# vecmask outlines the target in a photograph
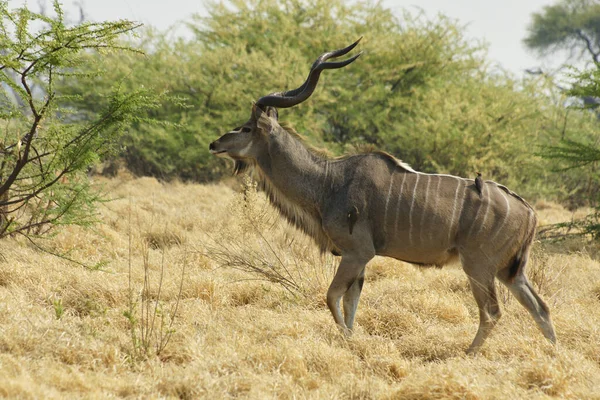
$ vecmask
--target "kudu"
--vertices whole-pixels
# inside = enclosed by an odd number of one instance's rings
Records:
[[[419,173],[387,153],[376,152],[329,159],[308,148],[293,130],[283,128],[278,122],[277,108],[288,108],[303,102],[313,93],[322,70],[341,68],[355,61],[361,54],[341,62],[326,62],[331,58],[346,54],[357,45],[358,41],[346,48],[325,53],[315,61],[305,82],[297,89],[268,95],[259,99],[253,107],[250,119],[243,125],[225,134],[209,146],[210,153],[231,157],[236,174],[253,167],[256,178],[271,202],[289,222],[313,238],[321,249],[341,256],[341,261],[327,293],[327,304],[335,321],[345,333],[351,332],[364,279],[366,264],[376,255],[389,256],[412,264],[441,266],[459,256],[479,309],[480,322],[478,331],[468,351],[474,353],[480,348],[501,315],[494,284],[496,276],[530,313],[547,339],[555,343],[555,334],[547,306],[528,281],[524,272],[536,227],[536,215],[527,202],[504,186],[491,181],[484,182],[479,194],[472,180],[449,175]],[[343,297],[343,317],[340,308],[340,301]]]

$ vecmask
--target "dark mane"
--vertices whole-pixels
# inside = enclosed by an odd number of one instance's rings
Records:
[[[525,205],[527,208],[535,213],[535,212],[532,206],[523,198],[519,195],[507,188],[506,186],[496,183],[497,187],[499,188]]]
[[[303,146],[313,154],[321,158],[329,159],[333,159],[335,158],[329,150],[325,148],[318,148],[313,146],[309,144],[305,136],[301,135],[294,129],[292,125],[286,122],[279,122],[282,129],[303,144]]]
[[[372,154],[376,154],[409,172],[416,172],[408,165],[387,152],[380,150],[371,144],[360,144],[352,145],[349,153],[336,157],[328,149],[315,147],[308,143],[306,137],[300,134],[287,122],[279,122],[279,123],[283,130],[299,141],[311,153],[321,158],[328,160],[343,160],[357,155]]]

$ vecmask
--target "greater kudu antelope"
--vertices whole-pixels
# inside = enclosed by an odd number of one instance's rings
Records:
[[[277,108],[288,108],[303,102],[313,93],[322,70],[341,68],[356,60],[360,54],[342,62],[326,62],[331,58],[347,54],[359,41],[343,49],[325,53],[315,61],[305,82],[297,89],[268,95],[259,99],[253,107],[250,119],[243,125],[225,134],[209,146],[210,153],[231,157],[234,161],[236,174],[253,167],[256,178],[272,203],[288,221],[313,238],[321,249],[341,256],[341,261],[327,293],[327,303],[336,323],[347,333],[352,330],[367,263],[376,255],[387,256],[415,264],[441,266],[458,256],[469,279],[480,313],[479,329],[467,352],[477,352],[501,315],[494,285],[496,276],[531,314],[546,338],[555,343],[555,335],[548,308],[529,283],[524,272],[536,227],[536,216],[528,203],[504,186],[488,180],[481,187],[481,197],[472,180],[449,175],[419,173],[385,152],[374,152],[335,159],[324,158],[306,146],[296,133],[279,125]],[[343,316],[339,306],[343,297]]]

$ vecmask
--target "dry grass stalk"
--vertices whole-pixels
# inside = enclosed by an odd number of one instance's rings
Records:
[[[161,292],[163,288],[163,280],[165,272],[165,249],[160,245],[160,263],[158,281],[153,289],[152,280],[152,273],[150,265],[150,248],[156,248],[156,242],[152,241],[152,236],[144,233],[141,245],[143,277],[143,281],[140,289],[136,290],[132,281],[133,276],[131,219],[132,203],[130,198],[128,221],[129,222],[128,237],[128,309],[123,313],[130,325],[130,330],[133,359],[144,359],[152,355],[160,356],[167,346],[175,332],[173,326],[178,310],[182,294],[187,259],[185,253],[179,286],[174,305],[166,312],[161,300]],[[169,236],[165,230],[165,237]]]
[[[333,256],[319,254],[310,239],[297,232],[290,232],[292,228],[280,219],[278,214],[268,203],[264,195],[257,191],[256,183],[245,175],[243,183],[243,189],[228,207],[234,219],[234,227],[229,219],[222,228],[220,234],[216,237],[209,235],[208,243],[204,243],[204,255],[222,267],[227,267],[250,273],[257,278],[278,284],[291,294],[307,297],[313,296],[316,290],[325,288],[331,279],[335,269]]]

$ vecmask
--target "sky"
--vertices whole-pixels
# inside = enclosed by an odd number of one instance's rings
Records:
[[[467,38],[486,42],[489,46],[489,60],[500,67],[518,75],[528,68],[543,67],[545,71],[553,69],[560,60],[542,59],[537,58],[523,46],[522,42],[533,12],[541,11],[543,7],[557,2],[551,0],[390,0],[382,0],[385,6],[399,13],[403,8],[416,11],[423,10],[427,16],[433,17],[441,13],[455,20],[461,25],[465,25]],[[87,19],[95,21],[126,19],[138,21],[164,30],[174,25],[181,26],[175,31],[186,34],[181,22],[189,20],[192,14],[203,13],[203,0],[62,0],[64,7],[76,16],[73,4],[82,3]],[[9,7],[17,7],[25,3],[35,10],[39,1],[50,4],[50,0],[8,0]]]

